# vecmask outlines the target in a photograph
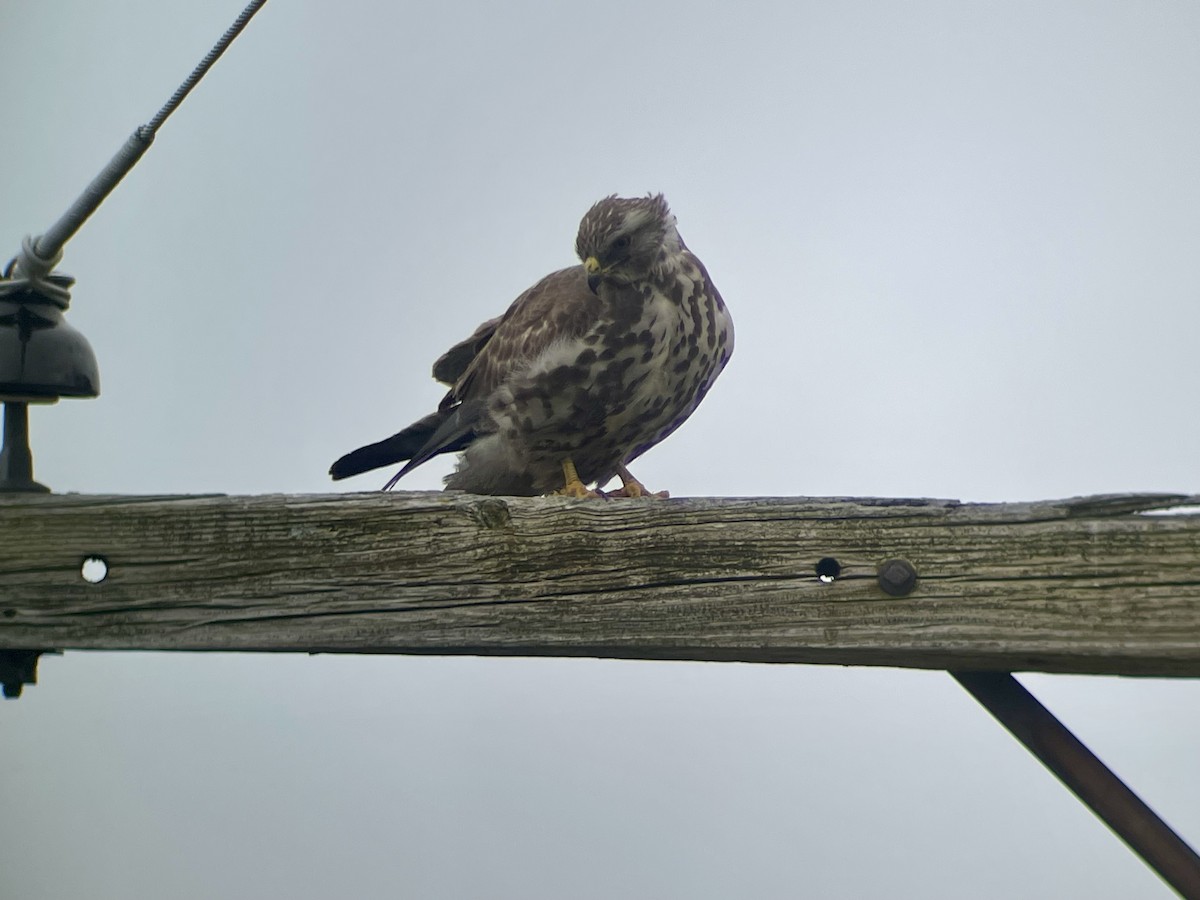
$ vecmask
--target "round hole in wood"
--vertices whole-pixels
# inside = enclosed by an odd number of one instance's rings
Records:
[[[815,571],[820,581],[827,584],[832,583],[841,575],[841,565],[837,560],[831,557],[824,557],[818,561],[815,567]]]
[[[108,563],[103,557],[95,555],[89,555],[82,560],[80,572],[82,579],[91,584],[98,584],[107,578],[109,571]]]

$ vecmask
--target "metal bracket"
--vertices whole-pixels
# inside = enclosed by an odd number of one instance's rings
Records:
[[[1053,773],[1168,884],[1186,900],[1200,900],[1200,856],[1009,673],[950,671],[951,675]]]
[[[4,650],[0,650],[0,684],[4,698],[13,699],[20,697],[24,684],[36,684],[37,663],[40,656],[45,652],[56,652],[53,651]]]

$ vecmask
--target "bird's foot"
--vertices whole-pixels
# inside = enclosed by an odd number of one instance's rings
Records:
[[[618,498],[622,497],[629,498],[648,497],[656,499],[668,499],[670,493],[666,491],[651,492],[624,467],[620,466],[617,471],[623,486],[618,490],[606,493],[606,497]]]
[[[598,492],[593,490],[589,490],[581,481],[567,482],[564,487],[554,492],[552,496],[564,496],[579,499],[593,499],[605,496]]]
[[[613,491],[607,491],[604,495],[609,498],[632,498],[647,497],[655,499],[669,499],[669,491],[664,491],[652,492],[647,489],[639,482],[633,482],[626,484],[621,488]]]
[[[567,459],[562,462],[562,466],[565,482],[564,487],[554,492],[554,496],[565,496],[578,499],[590,499],[605,496],[596,491],[589,490],[579,477],[572,460]]]

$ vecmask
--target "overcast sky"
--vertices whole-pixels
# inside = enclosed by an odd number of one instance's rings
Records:
[[[643,482],[676,495],[875,495],[1023,501],[1113,491],[1200,491],[1197,397],[1200,294],[1200,7],[1170,2],[650,3],[410,4],[273,0],[164,128],[139,166],[68,247],[62,269],[78,278],[69,317],[98,353],[103,397],[31,410],[36,476],[56,490],[92,493],[255,493],[377,489],[387,471],[333,486],[324,474],[333,458],[430,412],[442,393],[428,375],[431,361],[545,273],[571,263],[578,218],[600,196],[663,191],[729,305],[738,328],[735,358],[694,419],[634,469]],[[590,661],[74,653],[42,662],[40,684],[0,710],[0,896],[18,898],[498,897],[1137,898],[1172,894],[945,674],[839,668]],[[41,4],[0,2],[5,138],[0,143],[0,257],[54,222],[138,124],[147,121],[238,12],[241,0],[64,0]],[[1194,844],[1200,842],[1200,686],[1193,682],[1030,676],[1024,681]],[[406,489],[436,489],[451,463],[439,459],[405,479]]]

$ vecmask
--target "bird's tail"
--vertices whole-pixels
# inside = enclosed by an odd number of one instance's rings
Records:
[[[468,403],[438,411],[419,420],[391,437],[359,448],[343,456],[333,463],[328,473],[336,481],[378,468],[406,461],[406,465],[389,481],[384,490],[390,489],[400,477],[436,455],[463,449],[476,437],[475,420],[483,404]]]
[[[343,456],[332,464],[329,473],[334,480],[339,480],[381,467],[409,460],[421,450],[440,425],[448,416],[448,411],[438,411],[414,423],[403,430],[383,440],[359,448]]]

